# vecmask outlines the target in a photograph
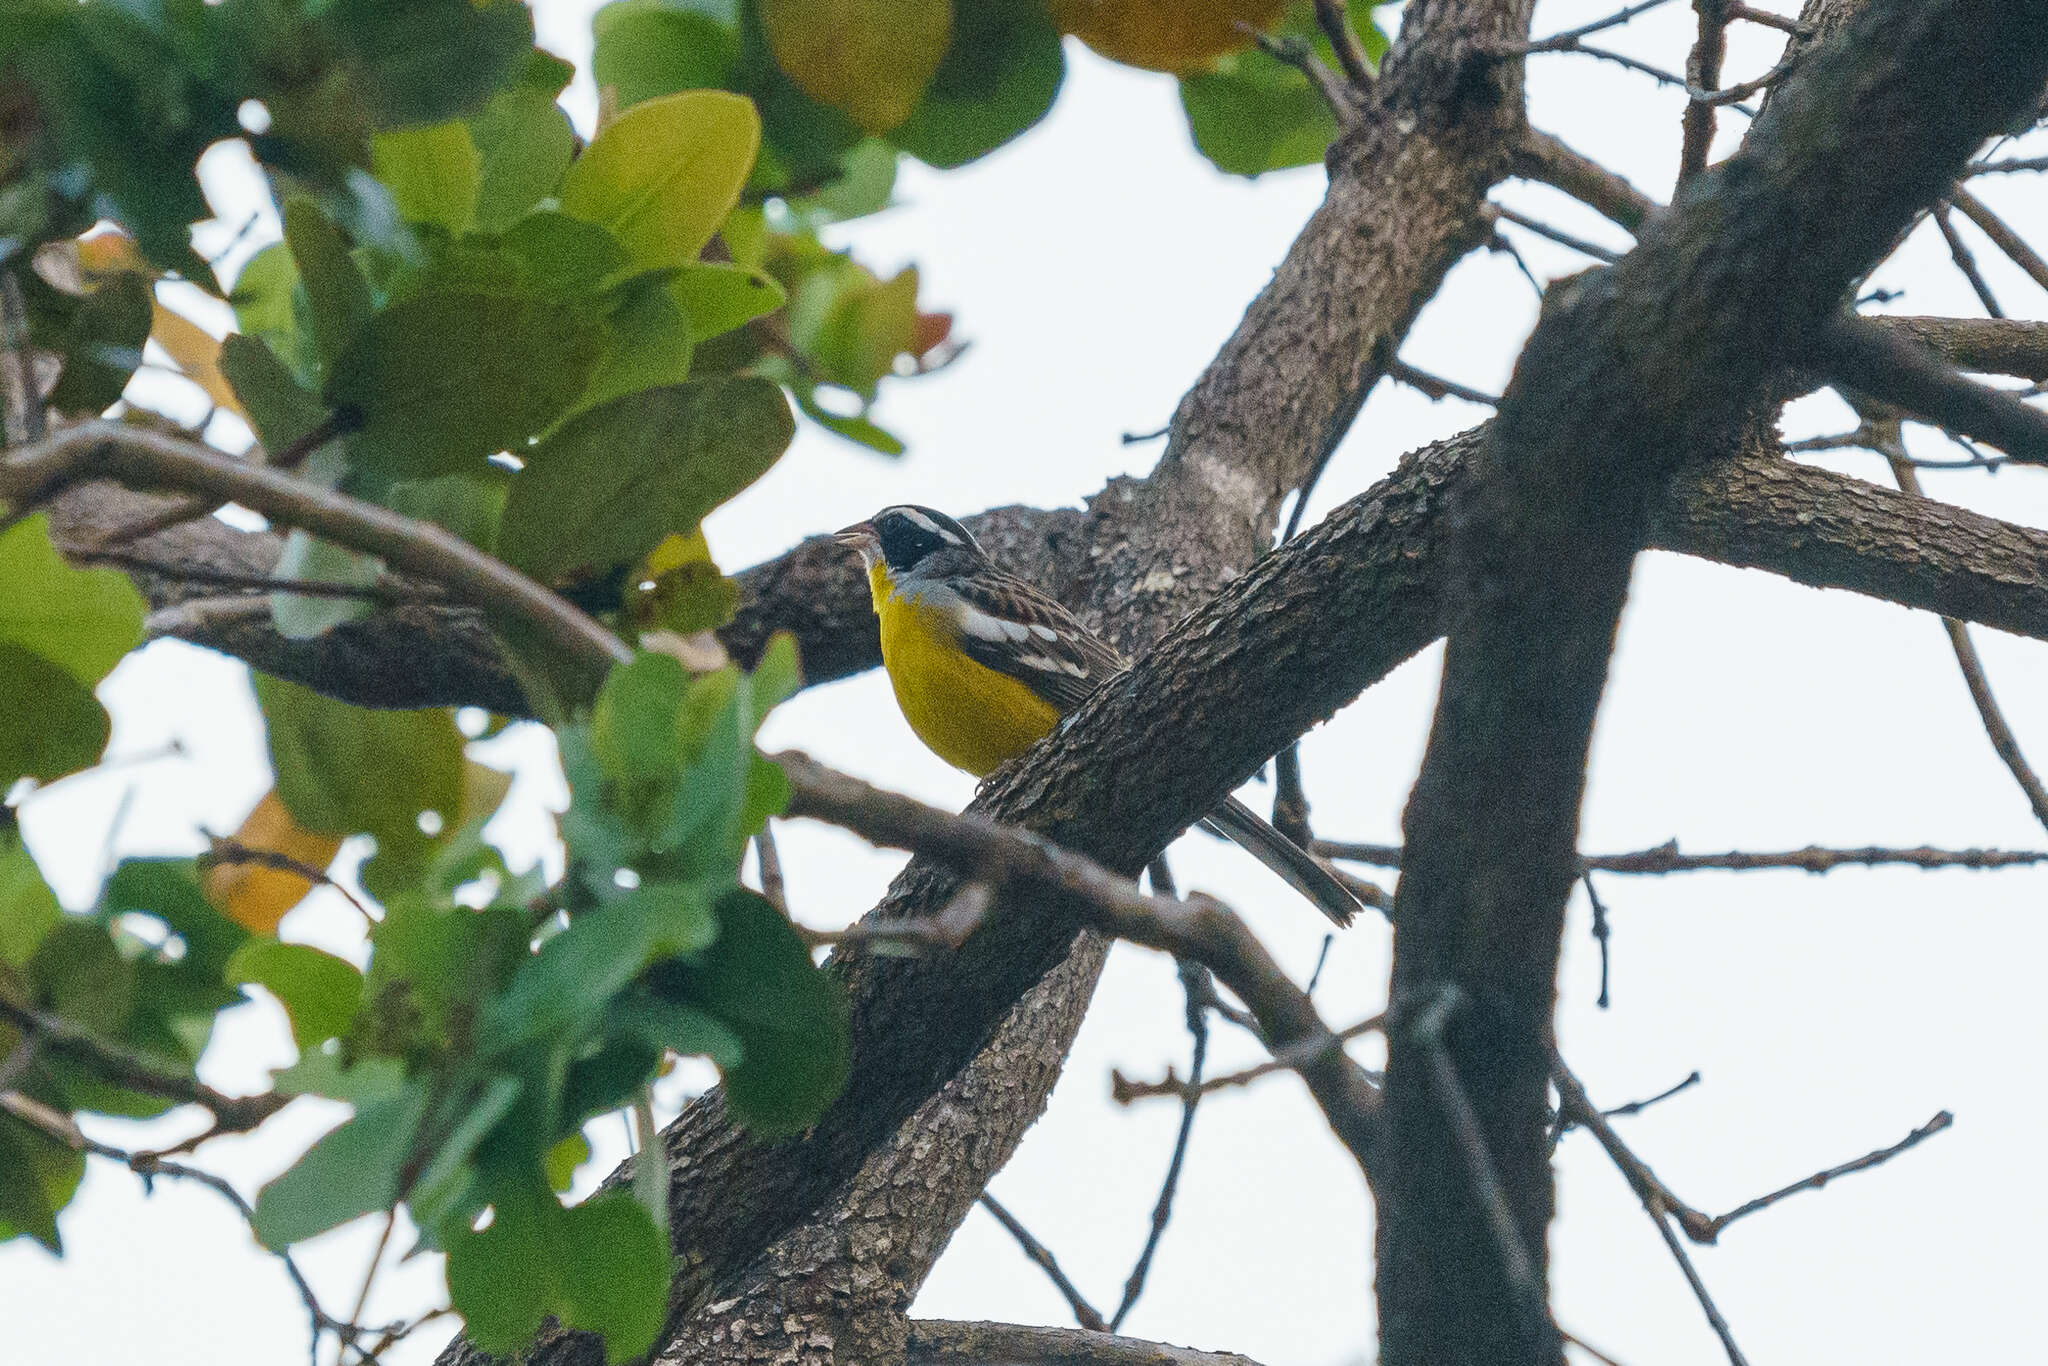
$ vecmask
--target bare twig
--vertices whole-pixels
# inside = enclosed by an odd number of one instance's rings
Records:
[[[2016,460],[2048,464],[2048,415],[2004,392],[1967,379],[1926,350],[1864,320],[1844,316],[1821,328],[1816,363],[1833,381],[1898,408],[1923,421],[1994,444]]]
[[[1215,997],[1207,969],[1184,958],[1177,963],[1186,998],[1185,1019],[1192,1043],[1189,1074],[1193,1087],[1183,1098],[1181,1119],[1167,1169],[1151,1215],[1146,1240],[1128,1276],[1117,1307],[1109,1321],[1109,1331],[1118,1332],[1143,1291],[1155,1255],[1169,1221],[1202,1092],[1200,1087],[1209,1040],[1206,999]]]
[[[1396,358],[1387,368],[1388,377],[1415,389],[1433,400],[1439,401],[1446,397],[1456,397],[1468,402],[1488,406],[1499,406],[1499,397],[1416,368]]]
[[[190,1077],[168,1072],[146,1059],[100,1039],[58,1017],[31,1010],[0,997],[0,1017],[41,1041],[44,1047],[79,1058],[113,1084],[154,1096],[200,1106],[211,1113],[218,1133],[240,1133],[252,1130],[289,1103],[289,1099],[271,1092],[243,1097],[226,1095]]]
[[[369,923],[375,923],[382,918],[375,914],[343,884],[318,867],[277,851],[250,846],[232,838],[216,836],[208,833],[209,848],[194,861],[202,868],[219,865],[247,864],[297,876],[312,885],[328,888],[337,892]]]
[[[1639,2],[1579,27],[1520,43],[1500,45],[1497,51],[1502,55],[1524,55],[1537,52],[1580,51],[1580,40],[1591,34],[1627,24],[1640,15],[1664,5],[1669,0],[1639,0]]]
[[[140,1178],[147,1193],[158,1176],[192,1181],[216,1192],[233,1205],[245,1222],[253,1223],[255,1210],[226,1178],[187,1164],[166,1160],[159,1154],[131,1152],[87,1137],[71,1117],[18,1092],[0,1093],[0,1108],[54,1140],[77,1151],[121,1163]],[[321,1307],[316,1293],[288,1251],[277,1254],[309,1315],[312,1331],[310,1353],[316,1366],[321,1335],[331,1331],[346,1345],[369,1330],[352,1321],[334,1318]]]
[[[1608,909],[1595,887],[1591,870],[1582,868],[1580,878],[1588,897],[1592,914],[1592,934],[1597,944],[1600,963],[1600,984],[1596,1005],[1603,1010],[1610,1007],[1610,958],[1611,924]]]
[[[1718,90],[1688,84],[1688,97],[1692,104],[1711,108],[1728,107],[1740,107],[1739,102],[1774,85],[1788,75],[1797,62],[1799,55],[1795,53],[1786,57],[1763,74],[1751,80]]]
[[[772,827],[773,821],[764,821],[762,830],[753,838],[761,893],[786,919],[790,916],[785,880]]]
[[[1127,1105],[1143,1099],[1164,1096],[1186,1099],[1191,1095],[1244,1086],[1268,1076],[1295,1069],[1314,1060],[1316,1054],[1341,1047],[1351,1039],[1380,1030],[1385,1024],[1385,1015],[1376,1015],[1336,1032],[1325,1040],[1309,1041],[1276,1051],[1271,1060],[1240,1071],[1206,1079],[1194,1078],[1183,1080],[1169,1067],[1166,1077],[1157,1081],[1133,1081],[1114,1069],[1112,1075],[1111,1097],[1117,1104]]]
[[[905,1358],[906,1366],[1015,1366],[1019,1363],[1038,1363],[1042,1366],[1260,1366],[1252,1359],[1233,1353],[1195,1350],[1083,1329],[1045,1327],[1003,1323],[912,1320]]]
[[[1276,60],[1299,71],[1317,92],[1341,125],[1348,124],[1355,115],[1354,96],[1350,88],[1319,59],[1308,43],[1297,37],[1270,35],[1241,20],[1234,20],[1234,28],[1251,39],[1260,50]]]
[[[163,560],[126,551],[95,545],[80,547],[60,547],[67,558],[79,562],[105,564],[174,581],[261,592],[285,592],[303,596],[359,599],[387,605],[415,602],[439,602],[438,597],[424,593],[407,593],[385,584],[362,585],[242,573]]]
[[[1496,202],[1490,200],[1481,210],[1488,215],[1517,225],[1539,236],[1598,260],[1611,263],[1619,258],[1620,253],[1596,243],[1572,235]]]
[[[1573,149],[1551,134],[1529,129],[1515,152],[1516,175],[1549,185],[1588,205],[1633,233],[1659,205],[1619,175]]]
[[[2017,158],[1994,161],[1980,161],[1972,164],[1965,173],[1972,178],[1982,175],[2048,171],[2048,155],[2039,157]]]
[[[1944,1109],[1896,1143],[1812,1175],[1774,1191],[1755,1198],[1711,1220],[1709,1226],[1713,1236],[1703,1240],[1711,1242],[1729,1224],[1801,1192],[1820,1189],[1836,1178],[1878,1166],[1951,1126],[1954,1115]]]
[[[1726,27],[1729,17],[1724,0],[1692,0],[1698,19],[1697,36],[1688,58],[1686,71],[1689,99],[1682,115],[1682,141],[1677,180],[1681,185],[1704,169],[1716,126],[1716,102],[1694,92],[1712,91],[1718,86],[1726,47]]]
[[[1775,28],[1794,36],[1804,37],[1811,33],[1811,27],[1796,19],[1741,3],[1730,3],[1727,8],[1728,18]]]
[[[978,1200],[1010,1233],[1028,1258],[1042,1269],[1069,1304],[1080,1327],[1094,1331],[1110,1331],[1109,1326],[1060,1267],[1054,1254],[1033,1236],[1021,1222],[992,1195],[984,1192]]]
[[[1947,205],[1935,205],[1931,215],[1947,246],[1954,264],[1969,284],[1989,316],[1995,319],[2003,319],[2006,315],[1981,271],[1973,253],[1955,228]]]
[[[17,510],[38,504],[74,482],[106,477],[129,485],[202,493],[215,500],[237,502],[277,522],[302,528],[355,550],[381,556],[395,568],[437,582],[453,596],[498,616],[530,624],[569,659],[606,666],[632,658],[631,653],[618,639],[558,595],[442,529],[263,467],[245,464],[199,444],[113,423],[93,422],[72,427],[14,453],[0,465],[0,498]]]
[[[1329,41],[1342,69],[1353,86],[1362,91],[1371,88],[1375,77],[1357,35],[1351,26],[1343,0],[1315,0],[1314,8],[1319,26]]]
[[[1732,1366],[1748,1366],[1747,1360],[1734,1338],[1731,1326],[1719,1310],[1687,1251],[1668,1221],[1653,1203],[1645,1201],[1644,1207],[1682,1272],[1710,1325],[1720,1340]]]
[[[1701,1082],[1701,1073],[1695,1070],[1679,1082],[1665,1090],[1648,1097],[1602,1110],[1602,1115],[1607,1118],[1632,1116],[1679,1094]]]
[[[1750,871],[1795,870],[1819,875],[1844,867],[1907,866],[1925,869],[1960,869],[1987,870],[2048,864],[2048,850],[1940,849],[1926,846],[1907,848],[1869,846],[1857,848],[1825,848],[1817,846],[1782,852],[1729,851],[1705,854],[1682,854],[1676,839],[1652,848],[1633,852],[1585,857],[1581,863],[1588,870],[1635,875],[1660,875],[1701,871]],[[1317,840],[1313,851],[1323,857],[1398,869],[1404,852],[1399,845]]]
[[[1298,1043],[1315,1048],[1313,1056],[1296,1064],[1334,1130],[1361,1164],[1367,1163],[1377,1138],[1378,1091],[1363,1070],[1339,1049],[1317,1046],[1333,1038],[1326,1023],[1238,916],[1213,898],[1197,893],[1184,900],[1145,895],[1135,884],[1028,831],[1005,826],[974,813],[952,814],[832,771],[799,753],[772,756],[792,779],[791,815],[828,820],[881,845],[914,850],[949,864],[981,884],[1033,884],[1068,895],[1084,924],[1102,933],[1194,959],[1213,971],[1256,1015],[1262,1035],[1276,1051]],[[854,942],[903,925],[915,936],[914,922],[875,922]]]
[[[1991,688],[1986,671],[1965,623],[1951,617],[1943,617],[1941,621],[1988,740],[2020,789],[2037,819],[2048,829],[2048,789],[2027,760]],[[1902,492],[1917,496],[1923,493],[1912,464],[1906,460],[1895,422],[1883,450],[1890,460],[1893,474]]]
[[[36,376],[33,350],[29,338],[26,306],[19,283],[11,272],[0,271],[0,360],[4,360],[10,372],[5,378],[4,402],[0,402],[0,451],[8,446],[7,419],[11,415],[19,425],[26,442],[41,441],[48,432],[42,392]]]
[[[1967,217],[2005,254],[2041,288],[2048,289],[2048,262],[1986,205],[1968,190],[1958,186],[1951,197],[1955,207]]]

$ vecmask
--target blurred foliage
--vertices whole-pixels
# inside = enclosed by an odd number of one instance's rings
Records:
[[[557,102],[574,69],[534,46],[530,14],[513,0],[0,0],[0,280],[7,346],[44,361],[47,412],[69,420],[113,409],[147,362],[250,425],[274,467],[442,527],[559,589],[641,648],[592,691],[510,633],[506,643],[556,741],[573,800],[557,821],[567,871],[514,870],[488,832],[511,779],[475,759],[449,711],[364,711],[279,679],[256,679],[274,783],[235,831],[197,858],[128,858],[84,908],[62,908],[0,807],[0,1077],[0,1233],[60,1249],[59,1219],[84,1170],[61,1125],[77,1114],[154,1117],[190,1095],[218,1015],[264,992],[284,1009],[299,1060],[275,1076],[276,1094],[344,1101],[353,1113],[259,1194],[254,1228],[275,1249],[403,1203],[425,1247],[446,1251],[449,1292],[480,1346],[515,1354],[547,1315],[602,1335],[613,1360],[642,1353],[662,1324],[671,1269],[660,1182],[564,1206],[589,1120],[635,1102],[673,1054],[711,1059],[736,1119],[769,1136],[803,1130],[838,1096],[849,1065],[844,998],[782,913],[739,884],[741,853],[788,793],[753,741],[764,715],[799,684],[794,647],[779,638],[749,675],[725,663],[714,636],[738,598],[707,549],[701,521],[768,471],[792,441],[797,416],[880,452],[903,448],[871,415],[887,381],[937,368],[958,352],[949,315],[924,308],[915,265],[879,275],[839,247],[840,225],[889,207],[901,157],[957,168],[1008,144],[1049,112],[1064,78],[1063,33],[1118,61],[1175,75],[1198,147],[1222,169],[1249,175],[1319,159],[1336,127],[1298,71],[1252,48],[1243,24],[1328,50],[1303,0],[615,0],[594,18],[599,124],[586,146]],[[0,523],[0,789],[15,799],[103,762],[111,720],[93,691],[144,637],[144,602],[121,573],[70,567],[38,514]],[[231,280],[194,251],[195,226],[221,237],[197,170],[226,143],[245,151],[264,204]],[[290,913],[354,854],[368,943],[351,959],[297,941]],[[345,590],[379,583],[378,559],[292,530],[276,575]],[[285,636],[313,638],[368,610],[363,595],[278,591],[270,609]],[[196,290],[225,302],[237,329],[223,340],[186,315]],[[1374,58],[1385,47],[1366,2],[1350,11]]]

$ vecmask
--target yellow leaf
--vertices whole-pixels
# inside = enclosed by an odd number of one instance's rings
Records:
[[[760,138],[760,119],[750,99],[723,91],[691,90],[638,103],[611,121],[569,169],[559,190],[562,212],[608,228],[625,248],[632,263],[642,269],[692,264],[736,203],[752,169]]]
[[[760,0],[760,15],[768,46],[778,66],[811,98],[844,112],[868,133],[883,133],[905,121],[935,74],[951,37],[952,7],[950,0]]]
[[[188,319],[153,300],[153,318],[151,336],[176,363],[181,371],[204,391],[212,402],[246,420],[247,416],[219,367],[222,342]]]
[[[154,280],[158,274],[140,255],[132,238],[122,231],[112,230],[79,239],[76,244],[78,264],[85,275],[89,286],[98,284],[108,276],[123,272],[136,272]]]
[[[1239,24],[1258,31],[1271,31],[1283,16],[1289,0],[1049,0],[1054,25],[1112,60],[1145,69],[1179,74],[1206,70],[1220,56],[1251,46],[1252,39]]]
[[[223,914],[256,934],[273,934],[282,918],[310,892],[315,884],[301,874],[248,859],[228,858],[214,862],[204,873],[203,886],[208,897]],[[232,840],[243,849],[277,855],[306,867],[324,871],[333,860],[342,842],[340,837],[310,833],[299,826],[273,788],[248,815]]]

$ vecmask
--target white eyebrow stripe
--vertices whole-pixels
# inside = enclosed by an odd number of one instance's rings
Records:
[[[953,545],[963,544],[955,533],[935,522],[929,517],[911,506],[899,506],[891,509],[890,513],[901,516],[928,532]]]

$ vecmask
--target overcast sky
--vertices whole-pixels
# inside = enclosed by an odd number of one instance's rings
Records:
[[[1581,901],[1570,916],[1559,1019],[1563,1050],[1603,1105],[1661,1090],[1697,1068],[1705,1084],[1623,1125],[1681,1196],[1710,1212],[1890,1142],[1946,1107],[1956,1127],[1892,1164],[1758,1215],[1694,1256],[1753,1362],[1999,1360],[2036,1335],[2048,1193],[2034,1176],[2048,1109],[2036,1082],[2048,1037],[2038,999],[2048,873],[1853,872],[1604,880],[1614,923],[1612,1009],[1596,1009],[1598,966]],[[868,265],[918,264],[928,305],[952,309],[972,349],[944,374],[891,387],[880,417],[911,449],[892,462],[806,428],[780,467],[710,523],[713,550],[734,569],[899,500],[965,513],[1008,502],[1075,505],[1115,473],[1143,474],[1160,449],[1118,437],[1161,427],[1321,197],[1321,170],[1229,180],[1192,153],[1171,80],[1113,67],[1070,45],[1068,82],[1050,119],[1011,147],[960,173],[904,172],[897,207],[845,234]],[[1596,742],[1583,846],[1594,853],[1678,840],[1690,850],[1877,843],[2040,847],[2045,837],[1983,736],[1937,621],[1898,608],[1661,554],[1640,566]],[[1202,1106],[1175,1215],[1130,1332],[1290,1366],[1336,1366],[1372,1356],[1371,1213],[1361,1180],[1296,1081],[1284,1077]],[[165,1181],[146,1199],[132,1175],[96,1162],[64,1223],[65,1261],[19,1241],[0,1250],[0,1298],[12,1361],[254,1366],[304,1359],[305,1315],[284,1277],[217,1195]],[[1107,1098],[1109,1068],[1147,1076],[1187,1063],[1180,994],[1169,959],[1119,947],[1051,1108],[993,1187],[1099,1304],[1113,1304],[1142,1239],[1179,1110],[1165,1101],[1119,1110]],[[175,737],[188,755],[62,786],[25,804],[23,827],[68,904],[85,903],[110,852],[196,851],[195,821],[229,831],[269,782],[243,668],[221,657],[163,644],[126,663],[102,691],[117,716],[113,755],[143,755]],[[1554,1277],[1559,1322],[1633,1366],[1726,1360],[1653,1228],[1588,1138],[1562,1144]],[[1420,758],[1439,666],[1432,649],[1309,738],[1304,759],[1318,831],[1331,837],[1391,841]],[[1532,119],[1661,197],[1669,192],[1680,104],[1642,77],[1581,57],[1547,56],[1531,66]],[[916,745],[876,674],[807,691],[776,714],[763,737],[936,802],[964,804],[973,786]],[[1479,254],[1460,264],[1403,349],[1410,363],[1497,393],[1536,314],[1536,293],[1505,256]],[[989,1217],[969,1217],[917,1303],[920,1316],[1071,1323],[1064,1304]],[[1182,883],[1223,895],[1304,978],[1321,944],[1322,919],[1240,852],[1197,835],[1175,847]],[[1311,512],[1360,492],[1412,447],[1480,421],[1486,410],[1381,385],[1326,475]],[[835,831],[791,823],[781,837],[795,914],[818,927],[845,923],[869,907],[900,862]],[[1978,640],[2015,730],[2048,764],[2048,647],[1979,630]],[[227,1017],[204,1074],[226,1090],[253,1088],[292,1057],[281,1014],[266,1002]],[[1384,1002],[1390,936],[1366,922],[1336,944],[1317,999],[1336,1024],[1373,1014]],[[252,1192],[339,1115],[307,1101],[248,1138],[212,1143],[202,1158]],[[514,733],[491,751],[521,771],[501,832],[526,859],[544,856],[545,806],[562,798],[544,735]],[[2048,480],[2016,470],[1926,476],[1930,493],[2032,526],[2048,525]],[[1879,277],[1910,313],[1981,313],[1930,231]],[[328,1309],[347,1312],[375,1233],[358,1225],[302,1250]],[[424,1257],[379,1275],[367,1318],[405,1316],[441,1296],[438,1264]],[[1681,67],[1694,18],[1676,3],[1614,36],[1614,46]],[[360,955],[360,932],[346,910],[317,894],[285,922],[286,935]],[[1624,235],[1551,191],[1514,183],[1497,196],[1580,234],[1623,247]],[[2037,239],[2048,238],[2048,198],[2031,178],[1983,183],[1981,195]],[[543,42],[583,62],[591,3],[540,0]],[[2042,293],[1981,247],[1985,270],[2015,316],[2044,317]],[[1780,35],[1740,24],[1732,31],[1731,81],[1767,67]],[[1539,275],[1555,279],[1587,262],[1509,229]],[[1852,426],[1833,399],[1796,408],[1795,435]],[[190,1129],[102,1122],[92,1131],[137,1148]],[[1219,1068],[1257,1060],[1256,1046],[1224,1025],[1211,1056]],[[604,1122],[586,1187],[624,1150],[622,1126]],[[1586,21],[1604,5],[1550,3],[1541,31]],[[446,1335],[436,1326],[392,1360],[429,1361]],[[1880,461],[1859,454],[1833,466],[1884,482]],[[705,1078],[689,1067],[663,1093],[673,1104]],[[1944,455],[1939,437],[1916,431],[1917,453]],[[1745,120],[1723,115],[1723,152]]]

